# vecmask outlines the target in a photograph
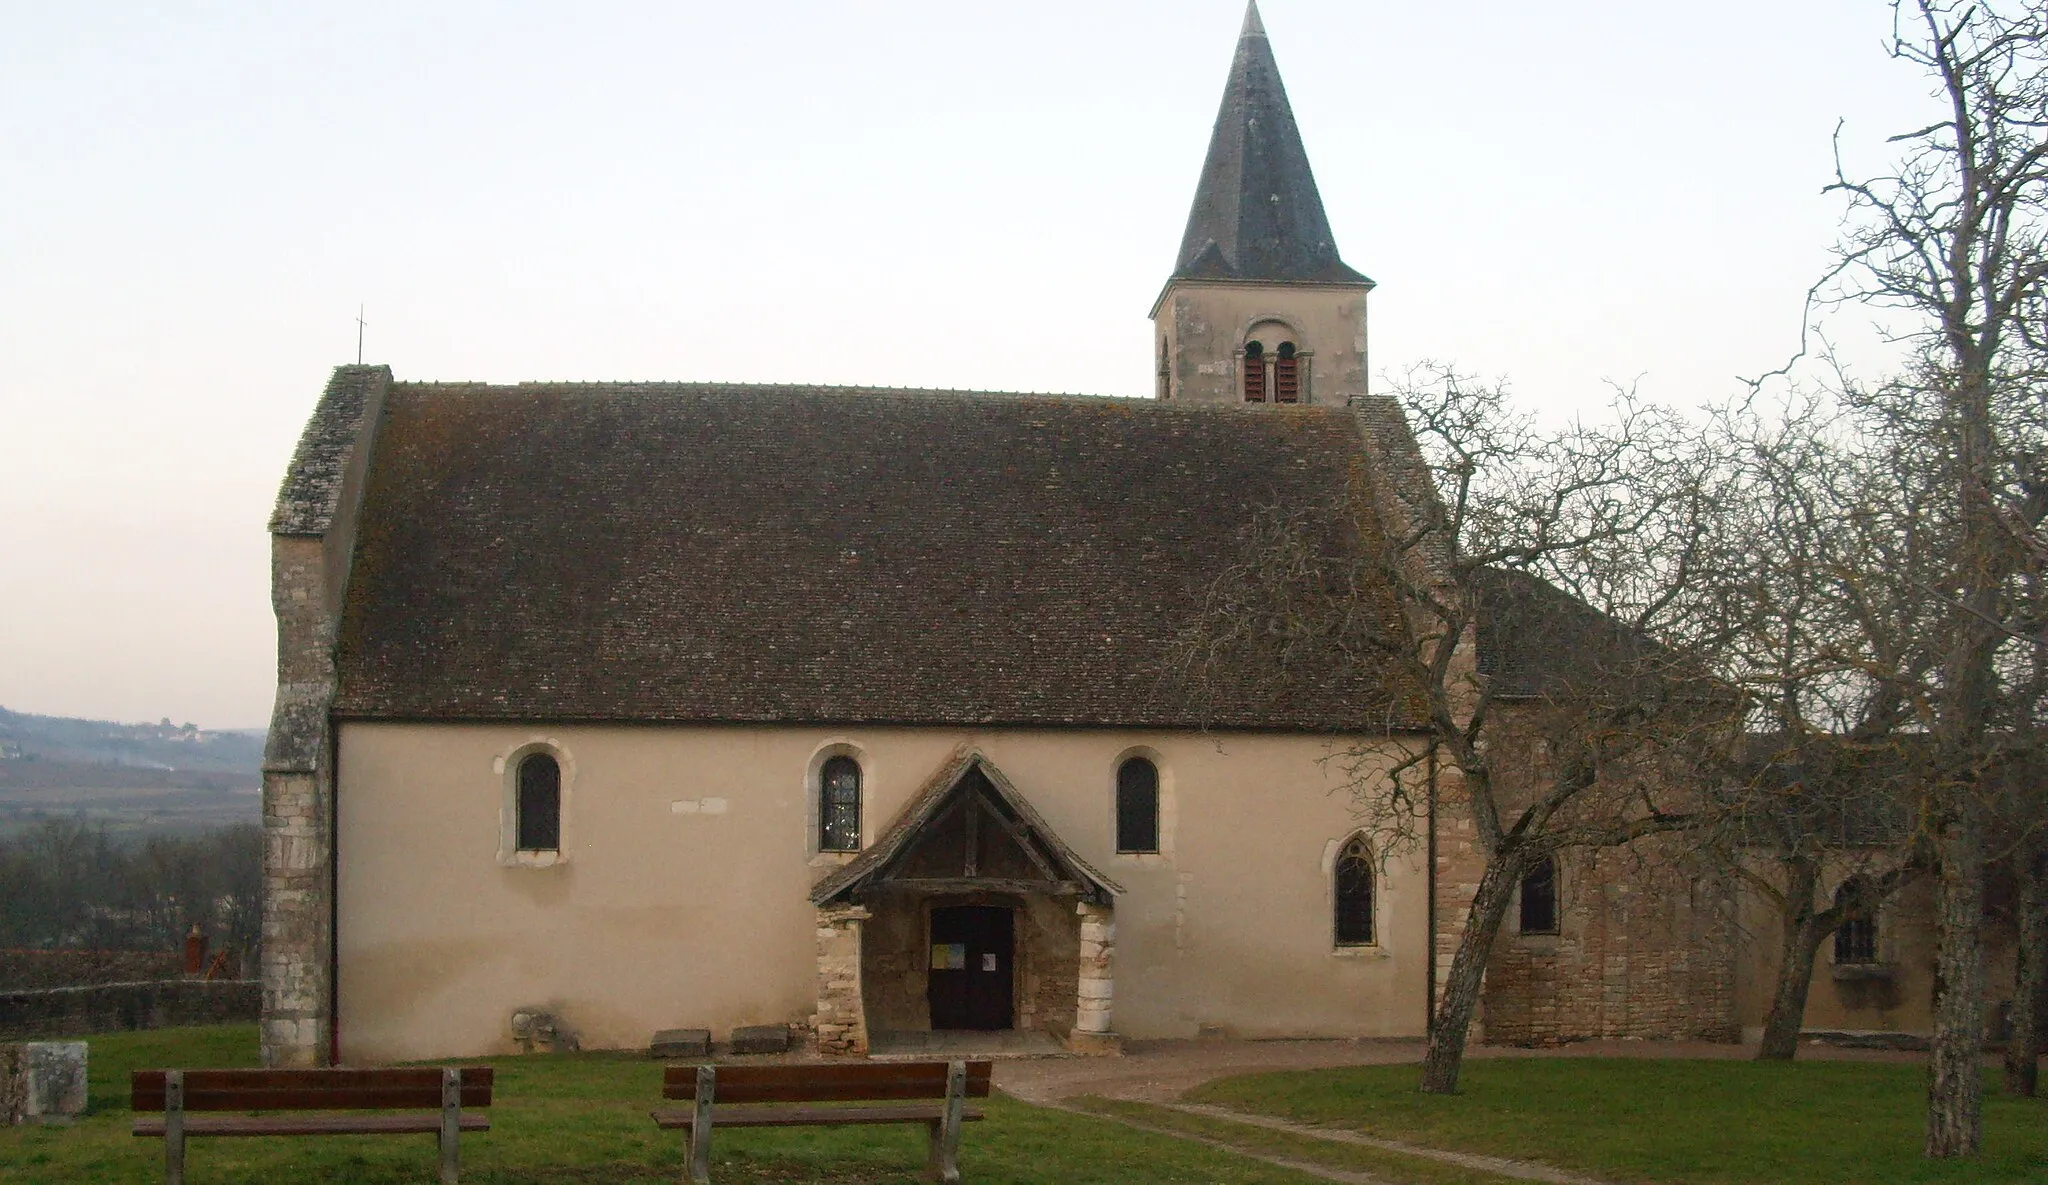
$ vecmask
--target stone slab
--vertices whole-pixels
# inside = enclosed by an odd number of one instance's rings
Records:
[[[711,1035],[709,1029],[670,1029],[658,1031],[654,1034],[649,1047],[649,1056],[653,1058],[709,1058],[711,1051]]]
[[[86,1110],[88,1098],[87,1078],[88,1046],[86,1042],[31,1042],[0,1046],[0,1123],[68,1123]]]
[[[777,1054],[787,1052],[790,1047],[790,1031],[787,1025],[740,1026],[733,1030],[731,1038],[731,1052],[738,1054]]]
[[[20,1044],[0,1043],[0,1127],[19,1125],[24,1118],[27,1081],[24,1049]]]
[[[1067,1034],[1066,1045],[1071,1052],[1087,1056],[1121,1056],[1124,1052],[1122,1039],[1118,1034],[1107,1032],[1088,1032],[1076,1029]]]

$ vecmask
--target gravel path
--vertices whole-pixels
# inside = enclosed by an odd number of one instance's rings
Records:
[[[1129,1042],[1122,1057],[1054,1058],[998,1062],[994,1082],[1006,1092],[1030,1102],[1049,1103],[1063,1098],[1089,1094],[1145,1102],[1175,1102],[1185,1091],[1216,1078],[1247,1073],[1357,1065],[1420,1062],[1425,1048],[1421,1040],[1287,1040],[1265,1041],[1203,1039]],[[1595,1041],[1541,1049],[1474,1046],[1467,1057],[1604,1057],[1745,1059],[1754,1056],[1754,1046],[1703,1042]],[[1844,1049],[1808,1044],[1799,1051],[1803,1060],[1921,1061],[1922,1053]]]
[[[1157,1105],[1215,1120],[1263,1128],[1326,1141],[1368,1146],[1430,1159],[1504,1177],[1563,1185],[1603,1185],[1600,1181],[1543,1165],[1420,1146],[1351,1132],[1179,1101],[1184,1092],[1219,1077],[1270,1071],[1420,1062],[1425,1046],[1420,1040],[1317,1040],[1250,1041],[1204,1040],[1130,1042],[1123,1057],[1057,1058],[998,1062],[994,1081],[1005,1093],[1041,1105],[1062,1106],[1062,1100],[1086,1094]],[[1543,1049],[1474,1047],[1468,1058],[1542,1057],[1600,1057],[1740,1059],[1754,1056],[1754,1046],[1698,1042],[1600,1041]],[[1344,1185],[1392,1185],[1375,1175],[1318,1165],[1121,1117],[1085,1113],[1238,1154]],[[1923,1053],[1802,1046],[1802,1060],[1918,1061]]]

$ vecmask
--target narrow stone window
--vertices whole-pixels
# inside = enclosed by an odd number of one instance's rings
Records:
[[[1273,398],[1275,403],[1296,403],[1300,401],[1300,380],[1299,363],[1295,343],[1285,340],[1277,347],[1273,367]]]
[[[1552,858],[1544,857],[1525,873],[1520,884],[1519,928],[1521,934],[1553,935],[1559,932],[1556,866]]]
[[[519,764],[517,780],[517,850],[524,852],[545,852],[560,850],[561,769],[555,757],[544,752],[527,755]]]
[[[1878,962],[1878,937],[1876,920],[1869,911],[1853,898],[1852,886],[1845,884],[1836,891],[1835,898],[1837,905],[1843,908],[1843,919],[1834,933],[1834,963],[1839,964],[1868,964]]]
[[[1243,368],[1244,376],[1244,401],[1257,403],[1266,401],[1266,368],[1263,343],[1252,339],[1244,348]]]
[[[1161,337],[1157,378],[1157,396],[1162,401],[1170,400],[1172,395],[1170,356],[1168,341]]]
[[[1362,835],[1351,839],[1340,852],[1335,863],[1335,941],[1338,946],[1365,946],[1374,944],[1374,872],[1371,851]]]
[[[819,848],[824,851],[857,851],[861,841],[861,769],[857,761],[848,756],[835,756],[826,761],[820,770],[820,807]]]
[[[1159,851],[1159,773],[1154,763],[1144,757],[1131,757],[1118,767],[1116,812],[1117,851],[1121,853],[1155,853]]]

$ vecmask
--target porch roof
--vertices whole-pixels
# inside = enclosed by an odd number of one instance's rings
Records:
[[[1045,891],[1071,885],[1086,899],[1105,905],[1123,888],[1084,860],[1056,834],[1009,779],[976,748],[961,749],[938,770],[900,812],[880,838],[845,865],[820,880],[810,892],[814,905],[854,899],[895,870],[923,837],[963,795],[980,794],[996,812],[998,822],[1045,876]],[[980,881],[987,887],[1010,888],[1011,884],[967,875],[947,880],[968,889]]]

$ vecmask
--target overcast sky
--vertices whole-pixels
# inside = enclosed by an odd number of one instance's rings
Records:
[[[408,379],[643,379],[831,382],[1145,395],[1151,389],[1148,309],[1173,261],[1243,12],[1238,0],[1002,4],[797,2],[186,4],[0,1],[0,706],[35,712],[243,727],[267,721],[274,680],[265,523],[279,476],[331,366],[355,358],[357,304],[367,306],[367,356]],[[1838,118],[1852,162],[1882,162],[1882,136],[1925,123],[1926,84],[1882,53],[1889,13],[1881,0],[1726,0],[1713,4],[1269,0],[1263,13],[1344,258],[1379,282],[1370,311],[1376,371],[1436,358],[1509,379],[1530,405],[1556,412],[1597,404],[1610,377],[1672,402],[1696,404],[1779,362],[1796,342],[1801,294],[1823,264],[1840,206],[1822,195]]]

